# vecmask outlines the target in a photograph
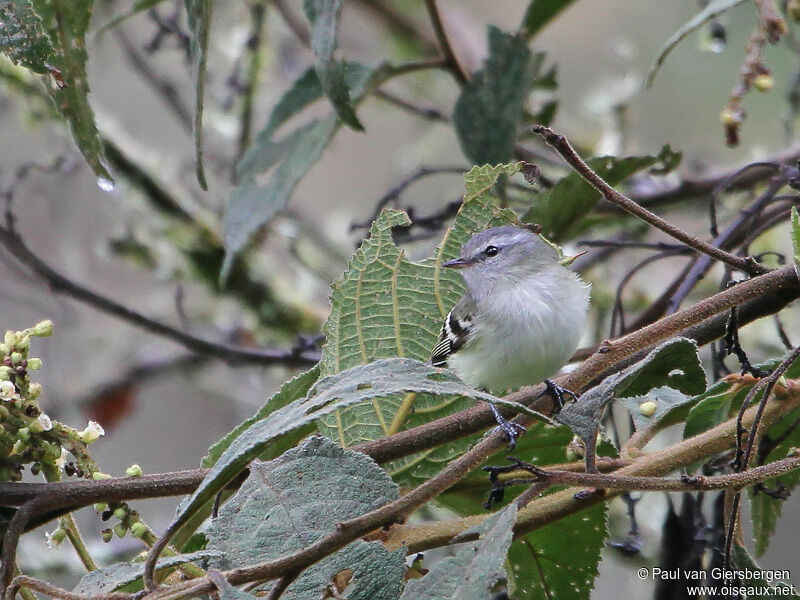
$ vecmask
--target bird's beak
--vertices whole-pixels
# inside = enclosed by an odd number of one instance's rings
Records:
[[[460,257],[455,259],[444,262],[442,266],[447,268],[462,269],[472,264],[474,262],[468,258]]]

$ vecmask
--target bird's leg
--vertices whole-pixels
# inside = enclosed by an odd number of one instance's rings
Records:
[[[518,435],[525,432],[526,428],[519,424],[504,418],[494,404],[490,403],[490,406],[496,421],[498,424],[498,428],[508,437],[509,449],[513,449],[515,448]]]
[[[546,379],[544,382],[547,388],[540,395],[540,396],[546,393],[550,394],[554,400],[556,407],[556,412],[560,411],[566,403],[565,400],[568,395],[573,401],[577,401],[578,399],[577,395],[571,391],[558,385],[550,379]]]

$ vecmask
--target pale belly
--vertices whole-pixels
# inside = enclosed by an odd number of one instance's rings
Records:
[[[492,309],[483,312],[476,321],[473,341],[449,358],[449,366],[466,382],[474,387],[483,387],[497,393],[527,385],[536,384],[555,375],[568,360],[578,345],[584,328],[588,303],[588,288],[579,280],[571,276],[565,294],[562,286],[557,296],[546,289],[539,289],[534,293],[524,289],[492,303]]]

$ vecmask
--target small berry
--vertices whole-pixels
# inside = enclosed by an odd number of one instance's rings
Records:
[[[657,404],[652,401],[648,401],[641,404],[639,408],[640,413],[646,417],[652,417],[655,413],[657,409]]]
[[[96,512],[100,514],[104,512],[108,509],[108,505],[105,503],[95,503],[93,506]]]
[[[143,472],[141,468],[138,464],[133,464],[125,470],[128,477],[138,477],[142,476]]]
[[[145,536],[148,532],[147,528],[142,522],[138,521],[131,525],[130,529],[132,537],[141,538]]]
[[[52,533],[45,533],[47,546],[53,548],[57,547],[66,539],[67,535],[66,530],[61,527],[57,527]]]
[[[769,74],[763,74],[763,73],[756,76],[753,80],[753,86],[758,90],[762,92],[768,92],[773,88],[774,84],[774,78]]]
[[[114,508],[113,514],[116,518],[120,520],[124,520],[127,515],[127,511],[125,507],[119,507],[115,509]]]
[[[726,108],[721,111],[720,116],[720,122],[725,126],[730,127],[738,125],[741,123],[741,119],[740,115],[736,112],[728,108]]]
[[[115,525],[113,529],[114,533],[120,538],[124,537],[126,533],[128,528],[124,524],[120,523],[116,525]]]

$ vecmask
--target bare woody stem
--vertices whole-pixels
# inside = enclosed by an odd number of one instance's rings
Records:
[[[537,125],[532,128],[534,133],[539,135],[586,181],[601,193],[608,201],[690,247],[702,253],[712,257],[736,269],[752,275],[762,274],[769,271],[750,257],[740,257],[708,244],[666,221],[617,191],[591,169],[573,148],[565,136],[556,133],[548,127]]]
[[[445,59],[448,68],[459,83],[463,85],[467,82],[469,78],[459,63],[447,36],[441,16],[435,0],[426,0],[425,2],[436,36],[438,42]]]

